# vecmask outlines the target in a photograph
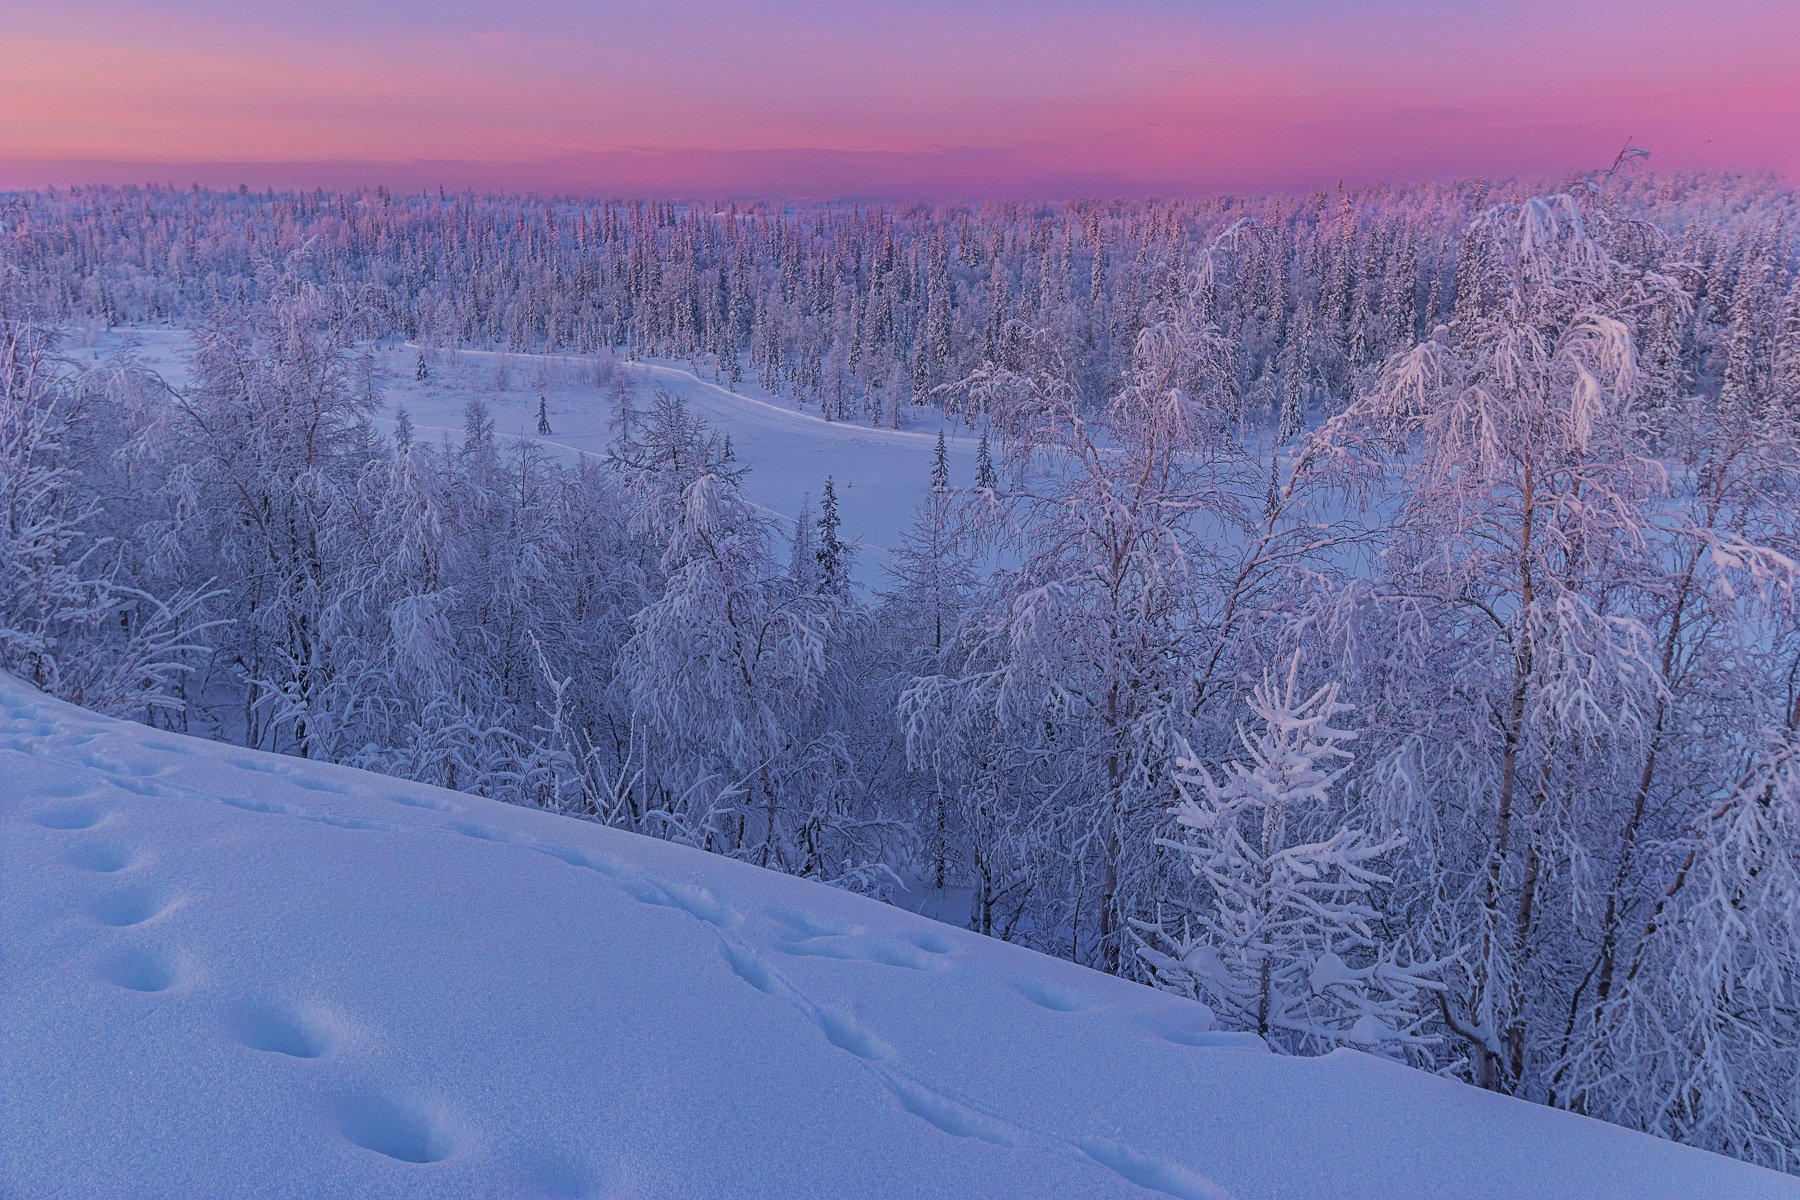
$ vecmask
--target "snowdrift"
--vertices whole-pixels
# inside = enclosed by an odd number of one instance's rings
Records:
[[[71,708],[0,675],[0,1194],[9,1197],[1106,1197],[1739,1197],[1800,1195],[1796,1180],[1584,1119],[1513,1101],[1352,1052],[1309,1060],[1274,1057],[1250,1037],[1216,1032],[1200,1006],[814,884],[593,825],[368,774],[178,737]]]

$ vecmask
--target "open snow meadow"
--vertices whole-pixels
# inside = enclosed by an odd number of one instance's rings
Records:
[[[492,411],[496,435],[507,441],[524,441],[560,461],[604,460],[615,438],[617,388],[626,385],[636,406],[647,410],[660,390],[682,400],[696,417],[732,439],[733,451],[744,468],[743,494],[783,525],[784,537],[803,510],[817,510],[827,477],[835,481],[846,540],[855,552],[854,575],[861,587],[891,588],[892,555],[930,483],[934,442],[942,429],[951,477],[965,486],[974,478],[979,431],[926,405],[907,412],[902,430],[852,419],[832,420],[745,380],[730,389],[688,363],[626,361],[609,351],[592,356],[432,348],[382,343],[366,346],[382,401],[374,420],[390,432],[402,408],[421,439],[459,441],[468,400],[481,399]],[[190,331],[164,326],[97,328],[73,336],[67,350],[78,359],[110,358],[126,352],[176,386],[188,385],[193,346]],[[545,406],[551,433],[538,433],[539,401]],[[420,356],[426,361],[427,379],[417,378]]]
[[[1800,1194],[1790,1178],[1345,1051],[1318,1058],[1275,1057],[1255,1035],[1218,1030],[1202,1006],[823,886],[594,824],[347,769],[223,746],[94,715],[0,678],[0,937],[7,953],[0,989],[0,1166],[7,1196],[721,1197],[1366,1197],[1776,1197]]]

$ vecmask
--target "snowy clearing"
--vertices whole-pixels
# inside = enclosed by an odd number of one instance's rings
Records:
[[[1800,1195],[1795,1179],[1344,1051],[1316,1060],[1272,1056],[1252,1037],[1213,1032],[1201,1006],[824,887],[595,825],[351,770],[202,742],[83,712],[0,675],[0,1113],[0,1194],[15,1196],[611,1196],[1744,1197]]]
[[[783,519],[784,536],[807,498],[816,510],[826,476],[834,477],[847,540],[858,547],[856,578],[876,590],[888,583],[883,567],[927,490],[931,456],[940,422],[938,413],[918,410],[915,427],[894,431],[852,421],[828,421],[744,380],[734,392],[700,377],[679,363],[616,361],[635,383],[637,408],[647,410],[657,388],[679,396],[700,419],[730,437],[739,462],[750,468],[743,482],[743,493],[769,514]],[[563,462],[588,454],[604,456],[612,440],[610,400],[591,380],[593,357],[470,350],[427,350],[430,378],[415,379],[418,346],[386,343],[376,349],[376,376],[383,402],[381,421],[390,429],[399,406],[405,407],[421,439],[461,438],[465,403],[477,397],[489,404],[499,437],[529,440]],[[190,345],[187,330],[164,327],[125,327],[73,336],[67,351],[81,361],[131,345],[140,359],[177,388],[188,385]],[[977,438],[954,423],[946,425],[946,448],[954,484],[966,487],[974,477]],[[535,433],[539,396],[544,397],[553,432],[545,438]]]

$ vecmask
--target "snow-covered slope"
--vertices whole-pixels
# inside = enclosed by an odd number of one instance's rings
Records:
[[[0,1194],[9,1197],[401,1196],[790,1197],[1796,1196],[1796,1181],[1622,1130],[1502,1098],[1350,1052],[1313,1060],[1275,1058],[1251,1038],[1210,1032],[1200,1007],[837,891],[604,828],[389,779],[172,736],[69,708],[0,675]]]

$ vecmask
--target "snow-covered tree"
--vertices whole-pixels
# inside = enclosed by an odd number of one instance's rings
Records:
[[[1184,856],[1202,892],[1177,931],[1141,925],[1151,940],[1140,949],[1159,983],[1203,1000],[1227,1027],[1252,1030],[1284,1050],[1317,1052],[1339,1045],[1398,1054],[1429,1039],[1421,1032],[1429,1014],[1423,998],[1434,986],[1417,966],[1400,961],[1393,946],[1383,941],[1379,892],[1393,881],[1382,872],[1384,861],[1403,839],[1343,826],[1330,795],[1350,771],[1352,733],[1332,723],[1349,711],[1332,683],[1306,694],[1299,681],[1300,658],[1296,654],[1283,677],[1267,676],[1247,700],[1254,722],[1238,731],[1244,758],[1212,770],[1182,746],[1176,769],[1178,837],[1160,842]]]
[[[169,693],[191,657],[186,639],[194,597],[184,590],[161,601],[121,580],[109,557],[109,543],[98,528],[102,505],[87,490],[77,468],[76,424],[115,419],[88,393],[72,367],[57,357],[53,336],[37,322],[19,296],[0,256],[0,666],[47,692],[100,711],[126,716],[181,706]]]

